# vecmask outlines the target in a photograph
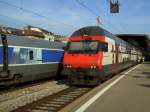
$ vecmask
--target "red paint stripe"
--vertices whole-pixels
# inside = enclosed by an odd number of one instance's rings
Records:
[[[103,36],[74,36],[69,38],[69,42],[74,41],[83,41],[87,39],[87,38],[91,40],[95,40],[102,41],[102,43],[105,39],[105,37]]]

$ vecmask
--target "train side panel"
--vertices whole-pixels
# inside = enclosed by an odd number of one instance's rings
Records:
[[[60,49],[36,48],[32,47],[16,46],[9,46],[8,49],[8,54],[9,70],[11,75],[9,77],[5,78],[0,78],[0,85],[3,86],[3,85],[5,86],[10,85],[14,83],[20,83],[24,82],[31,81],[48,78],[56,76],[57,73],[61,64],[63,57],[63,55],[64,51]],[[0,71],[2,71],[3,63],[3,50],[1,45],[0,47]]]
[[[108,37],[105,38],[105,39],[105,43],[106,42],[108,46],[108,50],[107,52],[103,52],[103,72],[104,72],[106,76],[113,73],[117,73],[122,70],[127,68],[137,63],[137,58],[136,60],[137,55],[135,52],[134,55],[131,49],[134,49],[134,47],[129,47],[129,45],[127,46],[128,45],[120,41],[119,44],[114,40]]]
[[[107,46],[107,51],[103,52],[102,64],[103,68],[102,66],[103,70],[102,68],[103,74],[105,74],[107,77],[110,73],[115,72],[115,56],[116,58],[115,54],[116,55],[113,51],[115,50],[115,40],[111,39],[112,38],[105,37],[105,41]]]

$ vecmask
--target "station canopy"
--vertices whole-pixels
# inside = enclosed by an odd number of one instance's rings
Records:
[[[125,41],[126,41],[135,46],[141,48],[141,50],[145,53],[146,53],[150,52],[149,49],[148,44],[149,46],[150,40],[149,35],[145,34],[116,34],[116,36],[124,40]]]

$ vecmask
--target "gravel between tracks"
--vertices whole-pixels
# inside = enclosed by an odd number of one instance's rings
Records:
[[[0,95],[0,112],[9,112],[19,107],[20,106],[22,106],[37,100],[49,95],[51,95],[67,88],[68,88],[68,86],[64,84],[58,84],[57,81],[50,81],[48,82],[40,84],[42,85],[37,85],[30,87],[17,90],[7,93],[3,94]]]

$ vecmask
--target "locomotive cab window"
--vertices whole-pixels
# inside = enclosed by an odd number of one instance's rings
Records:
[[[69,43],[67,51],[70,53],[85,54],[94,54],[98,52],[99,48],[99,42],[97,41],[74,41],[76,42],[71,42]]]
[[[102,43],[102,51],[104,52],[108,52],[108,43],[104,43],[106,42]]]
[[[29,51],[29,59],[32,60],[34,59],[33,52],[34,51]]]

